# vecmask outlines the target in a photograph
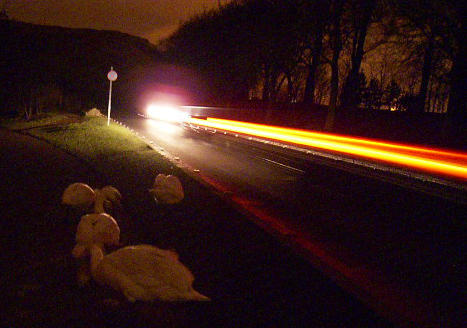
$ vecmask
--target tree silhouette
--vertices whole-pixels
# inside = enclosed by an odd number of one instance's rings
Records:
[[[336,112],[338,98],[339,84],[339,60],[342,47],[341,22],[345,1],[346,0],[333,0],[331,3],[330,26],[330,41],[332,52],[332,58],[330,63],[331,67],[331,78],[330,87],[331,85],[330,95],[329,108],[325,123],[325,130],[332,131],[334,127],[334,123]]]
[[[358,106],[358,99],[357,94],[353,91],[358,88],[359,80],[359,74],[364,52],[364,47],[368,29],[374,10],[377,4],[377,0],[352,0],[350,3],[350,7],[349,12],[352,18],[350,23],[351,33],[353,34],[350,58],[350,70],[343,87],[341,102],[341,106]]]
[[[319,1],[305,2],[307,4],[312,3],[304,8],[308,13],[306,19],[313,23],[309,25],[310,32],[308,34],[309,41],[308,46],[311,54],[310,58],[311,64],[308,64],[308,73],[305,84],[304,99],[302,100],[306,103],[315,103],[315,93],[318,70],[321,64],[321,60],[323,48],[323,40],[325,36],[325,31],[328,20],[330,1],[326,0],[317,0]]]

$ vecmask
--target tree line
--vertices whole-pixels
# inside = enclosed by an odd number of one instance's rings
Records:
[[[113,31],[101,31],[86,29],[77,29],[29,24],[9,19],[5,14],[0,21],[0,101],[0,115],[19,115],[29,119],[45,111],[62,110],[78,113],[96,107],[101,109],[107,106],[109,82],[107,78],[107,73],[113,65],[119,74],[118,82],[114,87],[115,93],[120,95],[114,99],[114,107],[127,107],[135,92],[132,87],[139,82],[138,77],[132,72],[137,72],[141,67],[152,65],[159,60],[159,54],[155,46],[144,39]]]
[[[182,24],[177,31],[158,46],[170,60],[195,69],[209,81],[211,99],[227,102],[257,99],[266,102],[300,102],[306,104],[323,104],[329,106],[326,129],[332,129],[337,109],[358,108],[401,110],[417,115],[431,111],[447,113],[447,125],[465,118],[464,86],[465,82],[465,29],[463,25],[464,7],[461,3],[441,0],[248,0],[237,0],[203,13]]]

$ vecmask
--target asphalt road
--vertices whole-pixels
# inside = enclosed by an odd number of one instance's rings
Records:
[[[283,197],[284,192],[293,193],[298,192],[295,182],[304,176],[305,171],[279,162],[265,152],[259,153],[257,149],[252,149],[238,143],[207,134],[198,134],[182,128],[181,126],[156,120],[134,119],[125,122],[172,155],[180,157],[181,161],[209,176],[222,182],[234,193],[248,193],[260,191],[279,198]]]
[[[291,222],[300,230],[309,232],[334,248],[351,268],[360,267],[362,259],[368,264],[385,272],[400,288],[409,290],[433,305],[434,312],[441,317],[459,316],[464,310],[458,301],[465,296],[465,264],[463,252],[467,235],[465,225],[467,212],[465,204],[459,203],[402,186],[389,183],[367,176],[327,166],[311,161],[303,161],[244,142],[236,142],[235,138],[188,131],[179,126],[168,123],[140,118],[126,118],[125,123],[172,155],[179,158],[181,163],[192,169],[197,169],[223,190],[248,200],[257,208],[267,208],[270,212]]]

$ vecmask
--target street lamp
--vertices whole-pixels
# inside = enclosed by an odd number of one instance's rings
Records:
[[[113,67],[110,68],[112,69],[108,72],[107,76],[110,82],[109,93],[108,112],[108,118],[107,125],[109,126],[110,121],[111,103],[112,84],[112,82],[116,80],[117,78],[117,74],[113,69]]]

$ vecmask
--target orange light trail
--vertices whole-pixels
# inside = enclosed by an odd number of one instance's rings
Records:
[[[317,138],[338,141],[355,144],[373,146],[391,149],[395,149],[417,153],[423,153],[435,156],[437,159],[440,155],[451,157],[455,160],[458,159],[467,160],[467,154],[443,150],[429,149],[425,148],[379,141],[353,137],[340,136],[335,134],[321,133],[304,130],[257,124],[252,123],[235,121],[213,118],[208,118],[209,121],[225,124],[229,124],[233,126],[242,127],[260,128],[262,130],[283,134],[290,134],[313,138]]]
[[[410,167],[426,171],[463,179],[467,179],[467,154],[449,151],[431,149],[406,145],[395,144],[359,138],[354,138],[329,134],[273,126],[212,118],[202,119],[190,118],[188,122],[198,125],[238,133],[255,136],[328,150],[379,160],[391,163]]]

